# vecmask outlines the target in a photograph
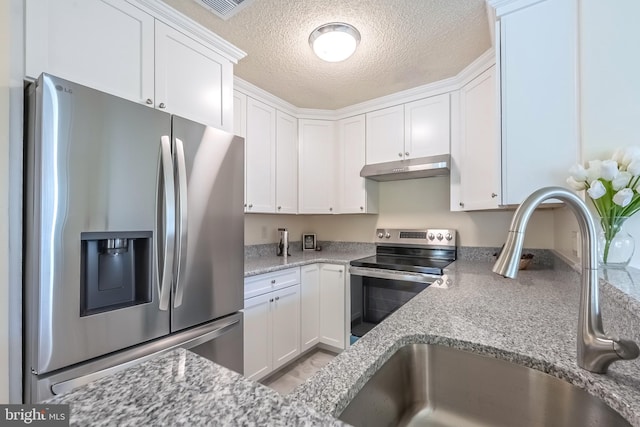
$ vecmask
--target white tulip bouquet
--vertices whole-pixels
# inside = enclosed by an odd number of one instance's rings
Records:
[[[622,149],[616,149],[611,159],[589,161],[587,169],[580,165],[573,166],[569,171],[570,177],[566,180],[570,187],[577,191],[586,190],[599,216],[604,235],[603,262],[607,264],[611,242],[620,229],[624,221],[640,210],[640,147],[633,146]]]

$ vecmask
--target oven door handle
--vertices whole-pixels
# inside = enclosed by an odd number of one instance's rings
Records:
[[[426,284],[431,284],[437,281],[442,276],[422,273],[404,272],[395,270],[391,271],[351,266],[349,269],[350,274],[354,276],[359,276],[395,280],[415,282]]]

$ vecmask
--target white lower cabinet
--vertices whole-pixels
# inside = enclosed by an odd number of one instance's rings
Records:
[[[312,264],[301,267],[301,350],[305,351],[317,345],[320,341],[320,264]]]
[[[244,324],[244,375],[250,379],[259,380],[298,356],[300,352],[300,282],[299,269],[295,268],[253,277],[245,279]]]
[[[244,375],[249,379],[260,380],[297,357],[302,353],[318,345],[325,346],[335,351],[345,350],[348,326],[346,322],[346,267],[342,265],[317,263],[251,277],[245,279],[244,322]]]
[[[328,264],[322,264],[320,267],[320,342],[339,349],[345,349],[345,333],[346,329],[345,322],[345,298],[346,292],[345,273],[346,267],[342,265]]]

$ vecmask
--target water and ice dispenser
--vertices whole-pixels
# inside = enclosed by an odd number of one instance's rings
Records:
[[[144,303],[150,302],[152,297],[152,232],[97,232],[81,234],[81,292],[80,315],[85,316]]]

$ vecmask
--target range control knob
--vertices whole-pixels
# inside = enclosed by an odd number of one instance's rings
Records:
[[[433,233],[429,233],[427,237],[428,237],[428,239],[432,241],[432,239],[433,241],[435,237]]]
[[[445,236],[445,238],[447,241],[451,241],[453,237],[451,233],[447,233]]]
[[[436,236],[439,241],[441,241],[443,239],[443,235],[440,233],[438,233],[437,236]]]
[[[392,235],[388,232],[385,233],[385,238],[389,239],[391,236]]]
[[[380,231],[377,235],[378,238],[382,239],[384,236],[385,235],[381,232]]]

